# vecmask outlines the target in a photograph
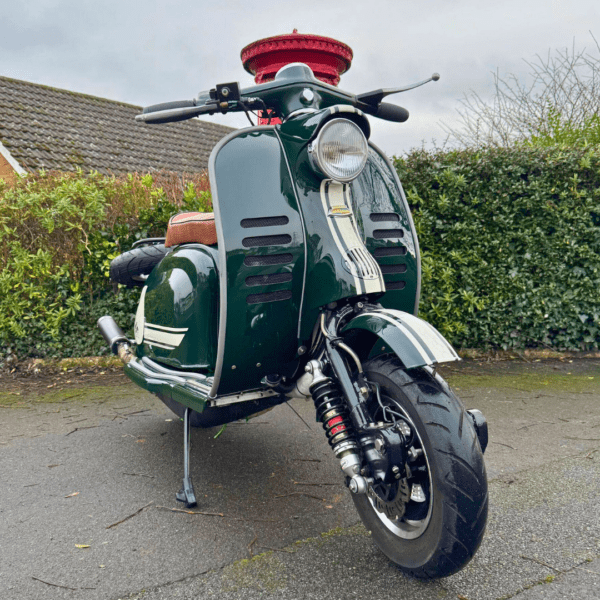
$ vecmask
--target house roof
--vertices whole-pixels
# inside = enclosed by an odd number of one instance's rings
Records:
[[[142,111],[140,107],[92,96],[0,76],[0,149],[27,171],[42,169],[73,171],[80,167],[84,172],[96,170],[102,173],[148,172],[157,169],[178,172],[198,172],[207,168],[210,152],[218,141],[234,129],[196,119],[171,124],[149,125],[135,121],[134,117]]]

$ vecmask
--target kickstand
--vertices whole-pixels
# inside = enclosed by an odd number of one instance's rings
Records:
[[[189,420],[191,411],[190,407],[186,407],[184,415],[184,476],[181,490],[176,495],[176,499],[181,502],[184,502],[187,508],[191,508],[197,505],[196,499],[191,478],[189,472],[190,446],[190,422]]]

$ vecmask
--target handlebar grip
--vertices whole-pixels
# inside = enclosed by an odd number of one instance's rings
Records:
[[[193,100],[184,100],[182,101],[175,101],[162,103],[149,106],[143,109],[142,114],[147,114],[149,113],[167,110],[179,108],[187,108],[197,106]]]
[[[394,122],[405,122],[409,117],[409,111],[406,109],[397,105],[382,102],[378,106],[377,111],[374,116],[386,120]]]

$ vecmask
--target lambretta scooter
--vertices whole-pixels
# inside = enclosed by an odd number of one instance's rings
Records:
[[[189,472],[190,426],[211,427],[254,415],[294,398],[311,399],[360,516],[377,546],[405,572],[423,578],[447,576],[459,570],[474,556],[484,534],[488,509],[486,473],[482,454],[487,444],[487,424],[480,411],[466,409],[435,370],[437,364],[460,359],[437,329],[417,317],[420,288],[420,253],[415,229],[401,183],[387,156],[371,142],[368,115],[394,122],[405,122],[409,112],[382,99],[437,79],[438,75],[412,86],[353,95],[317,80],[308,66],[296,62],[281,68],[273,81],[241,90],[236,82],[223,84],[193,100],[150,106],[135,118],[146,123],[168,123],[208,114],[258,110],[262,116],[277,116],[278,123],[235,130],[213,149],[208,167],[215,214],[184,213],[171,218],[165,239],[144,240],[112,263],[112,280],[143,287],[135,322],[135,343],[128,339],[110,316],[100,318],[99,326],[112,351],[122,357],[129,378],[164,401],[184,422],[184,480],[177,499],[191,506],[197,504]]]

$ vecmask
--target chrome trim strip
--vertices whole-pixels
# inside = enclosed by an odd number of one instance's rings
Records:
[[[233,394],[209,399],[208,405],[212,407],[220,407],[247,401],[250,401],[262,398],[271,397],[269,396],[279,395],[278,393],[269,389],[264,390],[258,390],[237,394]]]
[[[209,394],[209,398],[215,398],[220,383],[223,367],[225,338],[226,334],[227,300],[227,287],[226,254],[222,221],[218,198],[218,188],[216,179],[215,164],[217,156],[221,149],[233,139],[248,132],[255,131],[273,130],[275,126],[256,126],[234,131],[223,138],[213,149],[209,158],[209,163],[208,167],[217,236],[218,246],[218,268],[220,288],[220,300],[218,341],[217,356],[212,387]]]
[[[210,384],[210,378],[207,377],[198,373],[190,372],[177,371],[164,366],[159,364],[147,357],[142,357],[141,361],[146,365],[146,367],[156,371],[160,373],[171,375],[184,377],[187,379],[195,379],[201,382],[205,382],[207,385]]]
[[[300,200],[296,186],[296,182],[293,176],[287,155],[279,134],[276,128],[275,132],[280,144],[281,148],[291,180],[298,208],[302,228],[304,247],[304,268],[303,277],[302,292],[299,310],[298,325],[297,336],[299,341],[300,339],[301,326],[303,311],[303,307],[305,292],[307,273],[308,249],[304,219],[304,216]]]
[[[390,168],[400,191],[400,193],[405,209],[407,213],[412,235],[414,240],[417,265],[417,284],[415,304],[413,314],[417,317],[420,298],[421,288],[421,258],[418,238],[410,209],[403,188],[396,171],[388,157],[380,148],[370,141],[369,140],[369,145],[378,153]]]
[[[169,381],[183,385],[185,385],[186,381],[183,377],[179,377],[174,375],[167,374],[154,371],[143,365],[137,360],[134,359],[128,363],[131,367],[139,371],[144,375],[148,377],[161,379],[167,381]]]

